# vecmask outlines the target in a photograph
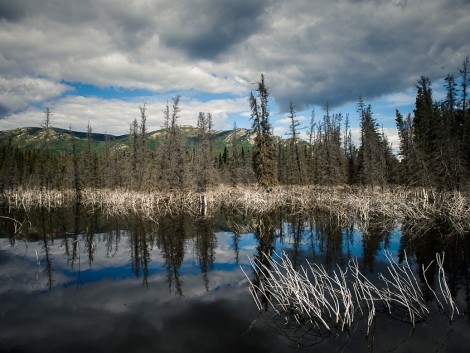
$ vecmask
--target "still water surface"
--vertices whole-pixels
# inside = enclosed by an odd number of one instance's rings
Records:
[[[436,222],[425,228],[400,224],[386,225],[378,220],[359,230],[357,226],[340,226],[335,218],[320,214],[303,215],[280,212],[267,215],[240,214],[224,211],[206,219],[188,215],[169,215],[152,219],[131,215],[114,216],[76,207],[49,211],[44,209],[2,214],[22,222],[21,229],[15,228],[15,222],[6,218],[0,219],[0,352],[236,352],[245,351],[268,352],[286,352],[300,349],[307,352],[339,351],[344,352],[470,352],[470,326],[468,315],[470,277],[469,268],[469,236],[449,236],[447,226]],[[415,327],[383,314],[377,316],[372,333],[368,337],[360,323],[349,332],[319,337],[311,334],[300,339],[296,333],[270,321],[270,313],[259,314],[248,289],[249,284],[240,268],[253,275],[248,259],[266,253],[286,251],[296,267],[307,261],[318,263],[328,269],[346,265],[351,256],[358,258],[362,272],[372,279],[386,269],[385,248],[400,262],[406,252],[418,279],[420,266],[433,260],[436,252],[446,251],[445,267],[451,289],[459,305],[461,316],[452,322],[436,309]]]

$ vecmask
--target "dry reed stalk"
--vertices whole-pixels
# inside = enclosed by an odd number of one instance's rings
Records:
[[[424,318],[430,313],[424,302],[423,294],[418,284],[418,282],[410,267],[405,254],[404,264],[402,266],[398,265],[389,252],[385,250],[385,255],[389,263],[387,268],[391,278],[390,280],[382,274],[379,274],[379,278],[384,282],[385,288],[381,290],[381,295],[388,303],[389,313],[391,313],[390,308],[393,306],[401,306],[408,311],[408,317],[414,328],[417,318]]]
[[[124,189],[83,189],[80,194],[80,200],[83,204],[98,208],[110,213],[118,213],[139,212],[145,215],[185,212],[196,214],[210,214],[216,211],[222,206],[241,212],[254,211],[262,214],[282,208],[297,212],[318,211],[326,212],[337,218],[341,225],[356,222],[365,229],[371,220],[375,218],[398,220],[424,221],[439,217],[446,217],[460,234],[470,231],[470,195],[459,192],[435,192],[434,190],[393,188],[386,191],[380,191],[376,189],[362,189],[356,190],[350,187],[331,187],[309,186],[274,187],[267,190],[252,186],[242,187],[230,187],[221,185],[203,193],[188,191],[175,192],[135,191]],[[12,208],[30,208],[38,205],[50,208],[63,206],[74,201],[77,195],[74,190],[44,190],[20,189],[4,191],[1,199]]]
[[[433,261],[426,267],[422,266],[423,272],[423,276],[427,285],[429,289],[433,294],[439,307],[448,317],[451,322],[455,315],[459,315],[460,312],[456,303],[453,298],[450,290],[447,284],[443,265],[445,256],[445,253],[440,254],[436,252],[436,261],[438,268],[437,278],[440,292],[436,292],[430,285],[427,278],[426,273]]]
[[[337,268],[330,273],[321,265],[308,263],[308,267],[296,270],[286,254],[267,256],[261,258],[249,259],[257,281],[251,281],[248,275],[243,271],[250,284],[250,291],[259,310],[267,309],[262,306],[263,298],[287,326],[292,319],[298,327],[307,324],[315,329],[322,328],[330,332],[335,331],[344,332],[351,328],[357,316],[356,312],[367,319],[367,333],[368,335],[378,312],[377,303],[381,303],[385,312],[392,316],[408,322],[414,327],[417,320],[423,320],[431,314],[425,303],[423,293],[406,257],[403,264],[399,265],[389,252],[385,252],[389,277],[382,274],[377,275],[384,288],[379,288],[360,272],[357,259],[351,259],[346,269]],[[448,317],[451,321],[459,311],[447,285],[443,266],[444,256],[436,255],[438,270],[439,294],[426,283],[441,308],[447,308]]]

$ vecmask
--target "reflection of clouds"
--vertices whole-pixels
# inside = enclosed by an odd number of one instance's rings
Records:
[[[216,258],[216,262],[221,263],[235,263],[235,251],[233,241],[233,233],[227,232],[216,232],[217,239]],[[248,256],[254,255],[256,248],[257,244],[253,234],[241,234],[240,239],[238,244],[239,248],[239,254],[238,256],[239,260],[238,264],[249,264]]]
[[[54,286],[78,287],[93,283],[93,287],[99,288],[103,280],[115,284],[119,282],[130,284],[140,285],[143,276],[136,276],[132,270],[130,262],[131,255],[129,246],[130,240],[127,232],[122,232],[120,242],[116,251],[110,257],[105,235],[97,234],[94,238],[94,253],[93,262],[89,265],[88,258],[88,251],[85,245],[85,239],[80,236],[78,249],[79,257],[72,266],[67,261],[62,240],[58,239],[50,243],[49,253],[51,258],[53,271]],[[2,273],[0,277],[2,284],[0,292],[13,289],[25,291],[46,290],[46,280],[43,242],[18,242],[11,247],[7,239],[0,239]],[[214,269],[208,273],[210,288],[222,288],[245,279],[238,265],[249,265],[248,257],[253,255],[256,247],[256,241],[251,234],[241,236],[239,252],[239,261],[237,265],[233,244],[232,233],[226,232],[216,232],[217,244],[215,255]],[[181,278],[183,282],[183,292],[185,296],[199,296],[207,292],[202,284],[201,270],[195,257],[195,243],[191,240],[187,240],[185,248],[185,256],[181,266]],[[166,281],[165,263],[160,249],[156,246],[150,251],[149,276],[149,287],[163,288],[162,293],[168,293],[168,285]],[[36,252],[40,263],[39,267],[36,266]],[[71,244],[73,239],[67,239]]]
[[[37,294],[31,293],[27,287],[7,290],[0,293],[0,313],[2,317],[0,325],[0,342],[5,350],[17,348],[19,344],[27,350],[44,351],[66,350],[71,347],[95,351],[114,352],[155,350],[160,351],[177,351],[186,350],[193,351],[199,346],[205,351],[215,351],[230,341],[230,346],[227,351],[236,351],[247,347],[268,346],[268,343],[260,339],[260,332],[257,328],[245,340],[240,340],[241,335],[248,329],[251,318],[255,316],[254,306],[244,284],[242,271],[213,271],[210,275],[214,290],[206,293],[201,281],[201,274],[188,274],[182,276],[185,297],[181,298],[169,293],[164,274],[159,274],[151,277],[147,289],[134,279],[130,278],[118,281],[104,280],[77,288],[56,286],[53,290]],[[22,259],[16,258],[12,264],[21,263]],[[22,340],[27,331],[27,341]],[[20,273],[26,266],[22,267],[15,276]]]
[[[143,276],[134,275],[131,263],[131,232],[121,231],[118,247],[109,254],[106,234],[95,234],[94,239],[94,259],[90,267],[84,238],[79,235],[80,273],[76,262],[72,269],[64,253],[64,244],[60,238],[49,243],[53,268],[54,288],[47,292],[43,242],[18,242],[12,248],[7,239],[0,239],[0,350],[19,350],[43,352],[58,351],[99,351],[103,352],[168,351],[175,352],[188,351],[221,352],[260,351],[285,352],[296,348],[296,344],[279,335],[275,335],[259,320],[250,331],[246,332],[257,315],[256,307],[248,290],[248,283],[239,266],[243,266],[251,276],[248,259],[256,254],[258,243],[252,233],[240,234],[238,264],[236,259],[232,232],[215,232],[216,242],[214,268],[206,274],[210,282],[207,291],[196,254],[196,239],[184,239],[184,258],[180,269],[183,297],[179,297],[172,289],[170,293],[162,251],[155,243],[150,251],[149,275],[147,285],[143,285]],[[411,326],[400,324],[385,315],[381,315],[374,330],[374,347],[377,352],[390,350],[405,351],[418,347],[420,351],[467,352],[470,344],[468,328],[463,319],[452,324],[452,335],[449,334],[449,325],[439,316],[418,324],[410,336]],[[370,348],[359,327],[345,338],[332,337],[326,342],[312,348],[313,352],[334,351],[340,347],[345,352],[365,351]],[[362,233],[355,230],[349,245],[343,234],[340,252],[359,257],[364,253]],[[308,240],[310,228],[305,227],[299,247],[303,257],[325,254],[318,239],[314,238],[313,249]],[[275,239],[276,251],[284,249],[293,254],[296,245],[288,223],[283,223],[284,240]],[[391,235],[387,245],[393,252],[400,246],[401,229],[396,229]],[[380,251],[374,257],[375,272],[386,272]],[[36,270],[36,250],[41,262],[38,274]],[[380,239],[380,250],[385,243]]]

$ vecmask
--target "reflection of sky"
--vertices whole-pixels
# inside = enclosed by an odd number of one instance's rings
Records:
[[[125,231],[122,231],[119,245],[110,253],[103,235],[96,235],[95,240],[93,261],[89,264],[87,252],[83,237],[78,245],[79,258],[72,267],[67,261],[64,251],[63,241],[57,240],[50,244],[49,252],[51,256],[55,286],[72,286],[96,282],[104,279],[113,281],[137,278],[142,277],[142,269],[137,276],[132,267],[131,258],[130,241]],[[215,232],[216,239],[215,260],[209,274],[209,279],[218,275],[234,271],[239,273],[240,267],[249,268],[249,259],[257,253],[257,240],[253,233],[241,234],[238,243],[238,263],[236,258],[233,232]],[[21,265],[22,271],[32,274],[34,278],[30,287],[36,288],[46,281],[44,250],[42,242],[17,242],[15,246],[11,247],[6,239],[0,239],[0,249],[4,249],[0,255],[14,257]],[[275,240],[275,251],[279,254],[286,252],[291,254],[295,247],[299,253],[301,262],[304,258],[311,259],[312,254],[322,255],[324,251],[316,237],[315,228],[311,231],[307,224],[302,230],[300,240],[297,245],[289,232],[289,224],[285,222],[283,226],[284,237],[280,240],[278,235]],[[354,229],[349,235],[344,230],[341,249],[344,256],[361,258],[363,254],[363,234],[358,229]],[[197,276],[202,273],[195,254],[194,241],[187,239],[185,247],[185,257],[178,272],[183,276]],[[399,227],[390,232],[386,248],[382,239],[379,244],[376,254],[376,261],[387,262],[383,251],[388,249],[396,259],[400,243],[401,231]],[[167,272],[161,250],[155,246],[150,252],[150,261],[148,265],[148,278],[157,277],[164,278]],[[20,275],[18,268],[10,268],[9,263],[11,259],[2,263],[3,270],[8,266],[14,273],[10,278]],[[37,258],[40,263],[37,268]],[[23,278],[25,273],[20,273]]]
[[[105,242],[95,241],[93,262],[89,264],[87,251],[82,238],[79,245],[79,256],[72,267],[67,261],[61,241],[57,240],[50,244],[49,251],[53,269],[54,286],[65,286],[65,287],[97,282],[103,280],[116,281],[134,279],[138,283],[142,273],[142,269],[137,277],[130,261],[131,252],[127,246],[129,242],[125,235],[121,235],[121,240],[117,251],[113,252],[112,256],[107,255],[108,250]],[[29,288],[46,289],[41,286],[46,282],[46,262],[42,242],[17,242],[15,246],[11,247],[6,239],[0,239],[0,248],[5,249],[0,253],[2,273],[9,272],[10,276],[1,278],[3,282],[11,282],[11,286],[16,287],[14,279],[16,276],[31,280]],[[209,274],[209,279],[223,276],[227,277],[227,272],[236,272],[240,279],[244,278],[239,266],[249,267],[249,259],[256,251],[256,241],[253,234],[246,234],[241,236],[238,246],[239,253],[237,262],[234,250],[233,233],[227,232],[219,232],[215,234],[217,246],[215,250],[215,260]],[[193,241],[186,241],[185,256],[179,271],[183,277],[201,276],[201,269],[195,255],[194,245]],[[148,276],[163,279],[167,272],[160,248],[154,247],[150,253],[150,261],[148,265]],[[2,289],[6,289],[6,283],[3,283]],[[39,266],[36,265],[39,259]]]
[[[52,290],[46,290],[46,263],[42,242],[19,242],[12,248],[6,239],[0,239],[0,347],[0,351],[13,349],[38,352],[65,351],[137,352],[162,351],[178,352],[182,351],[229,352],[251,351],[268,352],[284,352],[296,346],[281,336],[274,335],[259,323],[246,333],[257,314],[248,289],[248,284],[240,268],[240,264],[248,270],[249,258],[257,254],[257,242],[253,233],[241,234],[238,244],[238,263],[232,232],[216,232],[215,263],[207,275],[209,280],[208,291],[204,285],[204,279],[196,257],[195,240],[187,239],[185,246],[185,256],[180,269],[183,297],[179,298],[167,282],[167,273],[161,250],[155,246],[150,252],[148,285],[144,287],[142,275],[136,276],[131,265],[130,241],[126,232],[122,232],[119,246],[109,255],[104,236],[95,237],[94,260],[90,265],[83,238],[79,243],[80,262],[71,267],[66,258],[62,241],[57,239],[50,246],[54,285]],[[433,351],[445,341],[449,328],[440,321],[432,321],[432,327],[419,326],[410,337],[410,326],[396,325],[396,321],[389,323],[385,318],[384,325],[377,327],[376,342],[377,351],[395,348],[397,352],[413,350]],[[287,233],[282,242],[276,238],[275,247],[277,252],[285,251],[291,254],[295,247],[304,255],[322,253],[317,239],[310,239],[310,228],[304,227],[299,244],[295,244]],[[442,348],[443,352],[467,352],[469,348],[468,331],[461,321],[453,325],[453,336]],[[362,232],[354,230],[348,240],[343,234],[341,251],[352,256],[362,257]],[[340,343],[345,352],[363,351],[367,350],[367,342],[352,335],[350,341]],[[397,229],[390,236],[387,249],[395,255],[400,243],[401,231]],[[338,350],[337,342],[333,340],[314,348],[317,352]],[[384,245],[381,241],[375,258],[382,259]],[[36,252],[40,263],[37,267]]]

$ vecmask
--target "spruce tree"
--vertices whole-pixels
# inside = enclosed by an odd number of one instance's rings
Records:
[[[361,132],[361,143],[358,154],[358,172],[359,182],[364,185],[373,187],[376,186],[380,186],[383,188],[386,184],[388,178],[386,164],[386,160],[387,150],[389,147],[379,132],[377,124],[372,114],[372,110],[370,105],[366,106],[360,96],[358,104],[358,111],[360,116]]]
[[[293,101],[291,100],[289,104],[289,115],[288,117],[290,121],[289,130],[290,139],[289,150],[290,160],[289,171],[291,183],[296,184],[303,184],[304,179],[303,172],[303,163],[300,151],[299,150],[299,131],[298,131],[300,124],[296,116],[296,111],[295,106]]]
[[[264,75],[262,73],[261,79],[256,90],[259,96],[255,97],[251,91],[249,102],[251,110],[252,128],[255,134],[255,142],[252,153],[252,159],[254,172],[258,181],[258,185],[264,188],[268,188],[278,183],[276,172],[276,151],[274,145],[272,130],[269,118],[269,111],[268,100],[269,94],[268,89],[265,83]]]
[[[180,110],[179,104],[180,100],[180,96],[173,97],[173,103],[171,109],[167,103],[164,113],[164,129],[163,142],[159,149],[159,175],[158,183],[161,189],[172,191],[182,191],[188,187],[188,178],[186,158],[186,149],[183,141],[183,137],[178,122]]]
[[[195,167],[196,189],[198,192],[202,192],[206,191],[207,187],[213,184],[214,180],[214,174],[212,150],[212,143],[210,137],[212,121],[210,113],[206,114],[201,111],[198,116],[197,124],[198,132],[197,139],[198,137],[198,142],[196,146],[194,164],[195,162]]]
[[[413,123],[414,139],[421,163],[421,170],[420,183],[424,186],[435,186],[436,178],[436,173],[439,167],[438,156],[438,135],[440,132],[439,119],[440,121],[439,111],[435,109],[432,94],[430,79],[422,75],[418,81]]]

